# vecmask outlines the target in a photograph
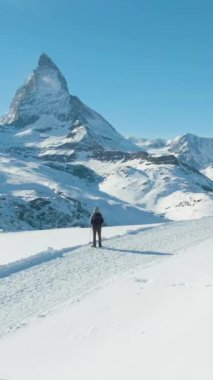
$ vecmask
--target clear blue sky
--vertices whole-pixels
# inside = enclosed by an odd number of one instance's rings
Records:
[[[122,134],[146,137],[171,137],[188,132],[203,136],[213,137],[213,1],[208,0],[6,0],[0,0],[1,21],[0,26],[0,43],[1,49],[0,72],[0,114],[5,113],[16,90],[36,66],[39,55],[45,51],[61,70],[67,80],[70,92],[100,113]]]

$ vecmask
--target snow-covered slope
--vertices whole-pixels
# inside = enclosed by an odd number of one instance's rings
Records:
[[[43,229],[52,227],[81,226],[88,226],[90,214],[98,203],[104,214],[106,225],[117,225],[159,222],[161,218],[152,214],[144,208],[136,207],[132,204],[119,198],[119,193],[117,195],[108,194],[101,188],[101,184],[104,180],[104,173],[97,167],[102,163],[96,160],[95,171],[88,160],[84,162],[67,163],[31,161],[25,161],[16,157],[2,155],[0,158],[0,168],[2,181],[0,187],[1,194],[0,201],[1,218],[0,221],[0,228],[6,231],[12,231],[34,229]]]
[[[107,225],[117,225],[161,222],[165,218],[171,220],[197,218],[202,216],[213,215],[213,184],[209,179],[196,170],[182,164],[169,156],[165,157],[141,156],[141,153],[127,155],[119,157],[117,153],[115,159],[111,151],[110,155],[103,156],[67,163],[60,162],[27,160],[26,162],[22,158],[0,155],[1,187],[0,207],[1,213],[0,228],[9,231],[52,228],[81,225],[88,226],[89,218],[94,206],[98,204],[102,211]]]
[[[165,217],[171,220],[191,219],[209,215],[213,215],[213,182],[198,171],[176,161],[167,162],[166,157],[155,157],[149,156],[144,160],[136,159],[123,162],[110,162],[100,163],[96,161],[90,161],[89,166],[93,169],[104,175],[104,179],[100,184],[100,189],[106,193],[116,197],[135,206]]]
[[[1,300],[0,319],[0,355],[1,359],[0,379],[21,380],[71,379],[82,380],[89,377],[97,380],[141,378],[165,380],[212,379],[212,359],[211,355],[213,310],[212,305],[212,248],[213,218],[205,218],[196,221],[167,223],[151,228],[138,227],[136,231],[129,231],[125,236],[115,237],[104,241],[104,248],[95,250],[87,246],[75,247],[76,230],[31,232],[30,235],[37,234],[33,247],[33,256],[15,263],[0,266],[0,296]],[[26,240],[30,250],[32,246],[30,239],[26,239],[27,233],[21,233],[18,245],[21,259],[21,244],[26,250]],[[0,235],[3,255],[7,255],[7,238],[11,240],[11,234]],[[46,252],[41,253],[40,241],[45,241],[46,234]],[[88,229],[83,229],[82,234],[88,236]],[[53,249],[57,239],[58,251]],[[115,235],[119,234],[116,228]]]
[[[213,181],[213,165],[210,165],[210,166],[203,170],[200,171],[205,175],[205,176],[209,178]]]

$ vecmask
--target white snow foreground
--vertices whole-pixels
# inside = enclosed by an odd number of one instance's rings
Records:
[[[190,221],[168,223],[145,229],[141,226],[120,231],[125,236],[119,236],[118,226],[114,232],[115,236],[105,240],[103,249],[93,249],[87,246],[76,247],[79,243],[76,239],[75,229],[36,232],[37,238],[32,241],[32,258],[26,248],[24,253],[11,254],[9,260],[1,260],[0,275],[0,298],[1,302],[0,317],[0,378],[10,380],[102,379],[139,379],[154,380],[199,379],[212,380],[212,353],[213,330],[212,326],[213,266],[212,252],[213,242],[213,217]],[[26,235],[31,233],[4,234],[0,235],[1,256],[6,257],[7,238],[16,241],[19,250],[28,240]],[[85,244],[88,230],[81,229],[82,240]],[[113,236],[113,228],[109,233],[106,228],[103,236]],[[52,238],[52,250],[48,249]]]

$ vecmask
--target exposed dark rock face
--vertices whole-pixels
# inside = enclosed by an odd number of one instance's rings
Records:
[[[146,152],[142,152],[142,151],[134,153],[128,153],[117,151],[94,151],[92,155],[92,158],[94,158],[98,160],[107,162],[108,161],[114,162],[119,161],[125,162],[131,160],[137,159],[141,160],[145,160],[150,163],[153,163],[157,165],[165,164],[166,165],[179,165],[179,162],[177,158],[173,155],[161,156],[157,156],[151,155]]]
[[[80,201],[67,196],[62,193],[54,193],[54,200],[50,197],[43,197],[41,196],[32,200],[28,201],[20,197],[16,197],[6,196],[0,199],[0,229],[7,231],[7,230],[12,231],[40,229],[61,228],[78,225],[87,226],[90,214]]]

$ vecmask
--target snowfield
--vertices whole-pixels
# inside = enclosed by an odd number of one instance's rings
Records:
[[[118,227],[104,228],[104,249],[92,249],[88,244],[90,233],[88,229],[71,229],[1,234],[0,298],[1,302],[0,317],[0,378],[10,380],[100,379],[139,379],[154,380],[199,379],[212,380],[212,353],[213,330],[212,326],[213,268],[212,250],[213,244],[213,217],[188,221],[174,222],[150,226]]]

